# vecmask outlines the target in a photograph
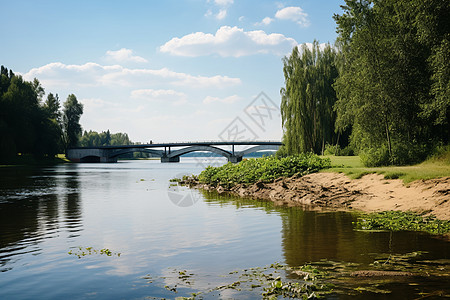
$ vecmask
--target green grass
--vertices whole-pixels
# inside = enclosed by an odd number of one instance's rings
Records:
[[[450,176],[450,157],[449,152],[438,157],[434,157],[420,164],[409,166],[398,166],[376,167],[369,168],[363,166],[358,156],[324,156],[331,160],[332,167],[330,168],[321,170],[321,172],[340,172],[345,174],[354,179],[360,178],[365,175],[375,173],[384,175],[385,179],[402,179],[406,183],[421,179],[430,179]]]
[[[37,165],[49,165],[63,163],[67,163],[71,161],[66,158],[65,154],[57,154],[54,158],[46,157],[37,159],[34,157],[30,155],[20,155],[4,163],[0,163],[0,167],[20,166]]]

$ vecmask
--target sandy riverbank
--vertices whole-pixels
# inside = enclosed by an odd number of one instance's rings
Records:
[[[350,209],[368,212],[386,211],[390,210],[411,211],[427,215],[432,214],[443,220],[450,220],[450,177],[426,180],[417,180],[405,186],[402,180],[396,179],[385,180],[383,175],[375,174],[366,175],[359,179],[350,179],[342,173],[316,173],[297,178],[281,178],[272,183],[266,183],[258,182],[249,186],[239,185],[227,190],[220,186],[216,188],[197,184],[197,188],[209,190],[215,189],[220,193],[229,193],[244,197],[270,200],[280,204],[306,206],[319,209],[345,210]]]

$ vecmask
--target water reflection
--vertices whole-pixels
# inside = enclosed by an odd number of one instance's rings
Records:
[[[450,242],[423,233],[413,232],[373,232],[355,231],[352,223],[357,220],[357,215],[346,212],[322,212],[310,211],[296,207],[275,206],[271,201],[259,201],[248,199],[240,199],[235,197],[220,195],[214,192],[202,191],[206,203],[224,206],[233,205],[237,208],[250,207],[262,209],[267,213],[275,213],[279,215],[282,221],[281,233],[282,237],[282,249],[286,264],[292,267],[302,266],[306,263],[328,260],[360,263],[362,268],[373,262],[376,255],[382,253],[392,253],[403,254],[413,250],[426,252],[424,258],[431,259],[450,259]]]
[[[79,197],[79,185],[78,172],[71,166],[60,166],[54,173],[53,169],[31,168],[0,168],[0,272],[9,271],[14,264],[8,263],[11,259],[18,260],[23,253],[40,253],[39,243],[47,239],[56,237],[62,228],[66,228],[71,233],[69,237],[75,237],[82,228],[82,212]]]

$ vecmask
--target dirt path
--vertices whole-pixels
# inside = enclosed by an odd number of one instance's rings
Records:
[[[432,214],[443,220],[450,220],[450,177],[435,179],[414,181],[406,187],[400,179],[390,180],[385,180],[383,175],[374,174],[366,175],[359,179],[350,179],[342,173],[315,173],[298,178],[281,178],[272,183],[265,183],[259,182],[247,187],[239,184],[228,191],[219,186],[216,190],[220,193],[226,192],[245,197],[270,200],[280,204],[308,206],[320,209],[353,209],[368,212],[384,211],[391,210],[412,211],[417,213]],[[213,189],[207,186],[198,186],[202,189]]]

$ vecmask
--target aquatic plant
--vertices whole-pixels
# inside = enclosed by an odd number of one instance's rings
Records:
[[[373,213],[359,217],[355,224],[357,229],[362,230],[378,230],[401,231],[421,231],[433,234],[445,234],[450,232],[450,221],[439,220],[434,216],[429,216],[423,217],[412,212],[390,211],[385,211],[383,212]]]
[[[75,249],[68,252],[69,255],[74,255],[78,257],[79,258],[89,255],[97,254],[102,255],[112,256],[116,256],[120,257],[121,253],[116,253],[107,248],[102,248],[104,249],[97,250],[92,247],[82,247],[80,246]]]

